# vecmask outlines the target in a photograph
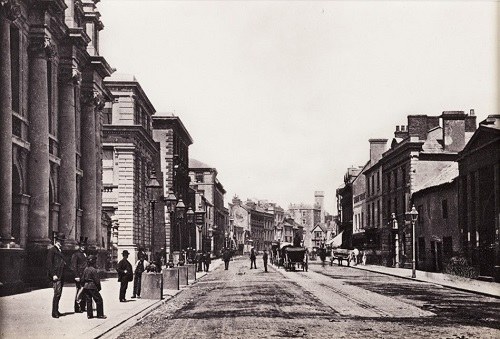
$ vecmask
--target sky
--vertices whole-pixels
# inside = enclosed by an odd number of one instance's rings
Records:
[[[498,32],[499,3],[494,1],[189,1],[103,0],[97,4],[105,27],[100,36],[100,53],[118,73],[134,74],[158,113],[169,112],[179,116],[194,140],[189,149],[189,156],[217,168],[219,180],[227,191],[225,201],[230,202],[233,197],[267,199],[287,208],[290,203],[314,203],[314,191],[325,191],[325,211],[336,215],[335,189],[341,186],[347,167],[364,165],[369,159],[369,138],[392,138],[396,125],[405,125],[408,114],[440,115],[442,111],[475,109],[478,123],[490,114],[498,114]]]

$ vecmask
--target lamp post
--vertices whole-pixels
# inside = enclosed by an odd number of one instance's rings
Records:
[[[406,213],[411,217],[412,233],[412,278],[416,278],[416,249],[415,228],[415,224],[419,214],[414,205],[413,204],[411,211]]]
[[[195,213],[191,207],[190,205],[186,213],[188,228],[188,232],[189,240],[188,247],[191,248],[193,248],[192,247],[191,228],[194,223],[194,219]]]
[[[213,233],[213,229],[211,226],[208,230],[208,234],[210,241],[210,248],[209,250],[211,253],[212,249],[212,241]]]
[[[395,241],[395,267],[399,267],[399,231],[397,219],[395,213],[392,213],[391,215],[392,229],[394,231]]]
[[[204,250],[204,243],[202,234],[203,226],[205,222],[204,220],[205,220],[206,207],[202,199],[199,204],[195,213],[195,220],[196,226],[198,230],[199,236],[198,240],[199,238],[198,250],[202,250],[202,253]]]
[[[173,225],[175,208],[177,202],[177,198],[173,192],[171,191],[170,190],[164,200],[166,204],[167,210],[169,214],[170,224],[171,229]],[[167,263],[167,251],[166,253],[167,245],[166,247],[167,243],[166,233],[165,235],[164,243],[165,249],[165,263]],[[168,260],[169,264],[169,265],[173,265],[173,258],[172,260]],[[172,263],[169,262],[172,261]]]
[[[184,219],[185,205],[182,199],[182,197],[179,197],[179,199],[176,205],[175,212],[177,220],[179,237],[179,262],[184,261],[180,258],[182,258],[182,236],[181,232],[182,220]]]
[[[157,179],[155,170],[152,170],[149,177],[146,187],[149,191],[150,200],[149,202],[151,206],[151,217],[152,221],[150,229],[151,253],[153,260],[157,258],[154,258],[155,240],[155,204],[158,202],[155,198],[155,191],[162,187]]]

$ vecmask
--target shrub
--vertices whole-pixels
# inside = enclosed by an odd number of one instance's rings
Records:
[[[452,256],[449,260],[444,267],[444,273],[445,273],[462,277],[470,278],[474,279],[478,277],[479,273],[478,268],[470,264],[469,260],[463,256]]]

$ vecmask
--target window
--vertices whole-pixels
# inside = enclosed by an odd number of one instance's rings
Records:
[[[112,107],[110,106],[106,106],[103,110],[103,123],[106,124],[112,124]]]
[[[424,223],[423,209],[423,205],[419,205],[418,207],[417,205],[418,216],[417,223],[422,226]]]
[[[451,235],[447,237],[443,237],[443,253],[447,256],[451,256],[453,252],[452,239]]]
[[[202,183],[204,182],[204,174],[202,173],[196,173],[195,176],[195,182]]]
[[[419,237],[418,242],[418,258],[420,261],[424,261],[426,257],[425,242],[425,238],[423,237]]]
[[[378,212],[377,221],[377,226],[380,226],[382,223],[382,219],[381,221],[382,214],[380,210],[380,200],[377,200],[377,214]]]
[[[447,219],[448,217],[448,209],[447,200],[445,199],[446,200],[442,200],[442,215],[443,219]]]
[[[391,172],[387,173],[387,190],[390,191],[391,189],[391,173],[389,173]]]
[[[11,86],[12,96],[11,100],[12,110],[20,114],[20,38],[19,31],[17,27],[11,24],[10,29],[10,41],[11,47],[10,51],[11,61]]]
[[[370,177],[368,177],[367,184],[367,192],[369,196],[371,191],[370,190],[370,185],[371,187],[370,182]]]
[[[302,224],[306,225],[304,224],[306,224],[306,220],[304,219],[302,219]]]
[[[398,185],[397,184],[397,170],[394,170],[394,176],[393,174],[394,179],[393,177],[394,181],[394,187],[392,188],[397,189]]]
[[[380,173],[381,172],[377,171],[377,175],[376,179],[377,185],[377,191],[380,191]]]
[[[371,225],[372,221],[371,216],[371,207],[368,203],[367,210],[368,219],[367,221],[368,225]]]

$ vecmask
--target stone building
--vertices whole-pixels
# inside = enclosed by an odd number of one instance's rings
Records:
[[[304,234],[303,236],[304,246],[310,250],[314,247],[312,229],[319,223],[324,221],[325,214],[324,207],[324,192],[320,191],[315,191],[315,203],[312,205],[302,203],[298,204],[290,204],[288,208],[288,213],[293,220],[301,225],[302,225]]]
[[[370,162],[367,162],[360,172],[353,180],[352,184],[353,206],[353,217],[352,242],[352,246],[360,249],[364,249],[366,244],[365,229],[367,225],[367,219],[368,211],[367,209],[372,207],[366,205],[366,180],[364,175],[364,171],[368,168]]]
[[[382,180],[382,167],[380,161],[382,155],[388,148],[387,139],[370,139],[370,158],[368,167],[363,172],[366,183],[366,220],[365,233],[366,243],[365,248],[367,255],[367,262],[370,263],[382,264],[382,258],[388,257],[389,248],[382,249],[381,238],[389,236],[381,233],[388,230],[390,236],[391,230],[383,226],[383,217]]]
[[[194,206],[195,202],[194,200],[195,196],[190,192],[189,161],[189,146],[194,142],[188,131],[178,116],[170,115],[153,116],[153,139],[160,144],[160,170],[163,174],[162,191],[163,198],[169,197],[169,193],[173,193],[176,198],[176,206],[182,200],[186,207],[182,213],[177,213],[181,210],[179,209],[174,213],[169,213],[167,207],[164,211],[165,229],[165,251],[170,254],[177,252],[182,248],[186,248],[190,237],[196,237],[196,230],[188,226],[186,218],[186,212],[189,205]]]
[[[228,211],[224,206],[224,196],[226,192],[223,186],[217,178],[218,172],[215,168],[195,159],[190,158],[189,161],[189,167],[190,185],[195,191],[204,196],[212,207],[211,212],[207,214],[206,223],[202,230],[202,241],[205,241],[204,248],[208,248],[215,253],[219,253],[225,245],[227,237],[233,237],[229,234],[228,219]],[[209,228],[212,228],[211,238],[209,235]],[[193,247],[196,245],[192,243]]]
[[[413,193],[412,198],[413,203],[419,213],[415,228],[417,245],[416,262],[418,270],[435,271],[442,271],[446,262],[454,255],[458,254],[462,249],[460,230],[458,226],[458,188],[457,184],[458,172],[458,162],[453,162],[443,169],[440,173],[421,185],[419,190]]]
[[[459,223],[464,251],[467,257],[479,270],[479,274],[485,278],[500,282],[500,115],[491,115],[481,123],[469,142],[459,155],[458,161],[459,167]]]
[[[0,111],[1,118],[0,133],[0,231],[1,245],[0,252],[2,292],[10,287],[22,288],[23,283],[46,285],[45,259],[47,248],[52,244],[54,232],[60,232],[66,235],[65,254],[70,255],[80,237],[87,238],[91,250],[99,256],[99,266],[103,268],[106,260],[104,236],[106,230],[101,227],[100,140],[101,112],[107,93],[102,80],[114,71],[99,53],[99,32],[103,27],[96,5],[97,0],[61,0],[43,1],[5,0],[0,2]]]
[[[389,248],[389,256],[383,260],[385,265],[410,265],[412,252],[412,235],[411,224],[405,222],[405,215],[411,208],[411,196],[433,177],[437,176],[444,169],[458,159],[458,152],[461,151],[476,129],[476,118],[472,110],[470,114],[466,114],[462,111],[444,111],[441,116],[413,115],[408,115],[408,125],[397,128],[389,150],[384,153],[381,160],[382,172],[383,220],[382,224],[395,229],[392,234],[386,234],[381,240],[383,249]]]
[[[150,259],[164,247],[164,232],[163,203],[146,185],[153,170],[161,183],[162,177],[159,165],[159,145],[153,140],[152,117],[155,113],[155,109],[135,77],[131,75],[115,74],[109,78],[105,80],[105,86],[112,94],[103,111],[103,210],[109,217],[118,221],[118,241],[113,256],[113,263],[122,259],[120,253],[127,249],[130,253],[129,261],[136,262],[139,249],[149,253]],[[149,202],[154,199],[159,201],[155,205],[155,228],[152,223],[152,207]]]
[[[342,248],[352,248],[353,215],[353,197],[352,184],[355,178],[360,174],[362,167],[355,168],[355,166],[347,169],[346,173],[344,176],[344,182],[336,191],[338,216],[340,227],[339,231],[342,233]]]

